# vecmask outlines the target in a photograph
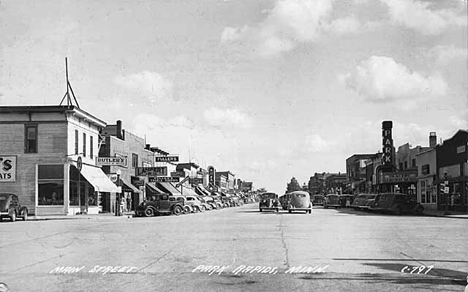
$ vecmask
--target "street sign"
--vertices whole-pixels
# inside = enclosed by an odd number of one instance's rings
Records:
[[[78,171],[81,171],[82,169],[82,160],[81,156],[78,156],[77,161],[77,167]]]
[[[177,156],[155,156],[155,162],[177,162],[179,161],[179,157]]]
[[[449,188],[450,187],[446,186],[444,188],[444,193],[447,194],[449,193]]]
[[[183,171],[174,171],[176,172],[172,172],[171,171],[170,176],[175,177],[185,177],[185,172]]]
[[[121,166],[126,167],[127,165],[127,157],[96,157],[96,165],[99,166]]]
[[[189,180],[191,185],[196,185],[203,184],[203,178],[190,178]]]
[[[167,176],[167,167],[165,166],[163,167],[137,167],[136,170],[136,176]]]
[[[149,182],[179,182],[180,178],[178,177],[163,177],[158,176],[154,177],[150,177],[148,178]]]

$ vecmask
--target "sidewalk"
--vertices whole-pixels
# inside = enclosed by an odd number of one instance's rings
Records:
[[[468,213],[457,212],[453,211],[448,211],[430,210],[424,210],[424,214],[425,216],[440,217],[454,218],[463,219],[468,219]]]
[[[79,220],[79,219],[83,220],[96,219],[94,220],[105,219],[128,219],[133,217],[134,212],[127,212],[121,216],[117,216],[113,213],[88,214],[70,215],[54,215],[34,216],[30,216],[29,215],[28,220],[32,221],[47,220]]]

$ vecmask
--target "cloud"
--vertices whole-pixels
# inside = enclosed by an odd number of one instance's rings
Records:
[[[461,48],[454,45],[438,45],[424,52],[423,55],[432,60],[435,60],[437,63],[446,65],[452,61],[456,61],[460,63],[466,63],[468,54],[466,48]]]
[[[261,43],[260,50],[260,54],[266,56],[271,56],[283,52],[292,50],[298,43],[314,41],[319,35],[322,23],[329,15],[332,9],[333,0],[294,0],[292,1],[278,0],[272,10],[268,11],[268,17],[260,24],[258,36]]]
[[[313,134],[305,137],[305,146],[308,151],[313,152],[321,152],[325,150],[329,147],[329,144],[318,135],[317,134]]]
[[[173,94],[173,90],[174,86],[172,82],[156,72],[146,71],[141,72],[126,76],[117,76],[114,80],[116,84],[125,88],[132,91],[137,92],[149,98],[150,102],[154,103],[162,99],[172,98]]]
[[[336,19],[327,24],[324,24],[324,30],[337,35],[352,34],[360,33],[366,31],[371,31],[376,29],[381,24],[377,22],[371,22],[361,23],[354,15],[350,15],[345,17]]]
[[[338,76],[340,80],[347,88],[356,92],[370,102],[388,102],[397,100],[410,101],[423,97],[444,95],[447,90],[447,85],[443,78],[439,75],[428,76],[426,77],[419,73],[412,71],[402,64],[395,62],[392,58],[380,56],[372,56],[368,59],[363,61],[351,72],[345,75]]]
[[[243,129],[251,128],[253,122],[251,118],[237,109],[221,109],[214,107],[204,110],[204,116],[205,120],[210,124],[217,127],[228,127],[245,128]]]
[[[391,20],[397,24],[405,26],[418,32],[424,35],[435,35],[439,34],[453,26],[466,26],[467,22],[466,15],[447,9],[434,10],[430,9],[431,5],[430,3],[411,0],[380,0],[388,6]]]
[[[235,41],[239,39],[248,31],[248,27],[246,26],[242,27],[244,28],[237,28],[229,27],[225,27],[222,33],[221,38],[221,42],[223,43],[227,43]]]

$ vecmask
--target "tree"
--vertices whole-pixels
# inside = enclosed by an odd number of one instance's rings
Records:
[[[291,181],[287,185],[287,190],[285,191],[289,192],[302,190],[301,189],[300,184],[298,182],[295,177],[292,177]]]

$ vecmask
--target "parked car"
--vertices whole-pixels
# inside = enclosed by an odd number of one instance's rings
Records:
[[[135,216],[143,216],[150,217],[155,215],[164,214],[168,215],[173,214],[177,216],[184,213],[184,209],[185,203],[183,199],[181,200],[178,196],[174,196],[170,194],[158,194],[154,195],[149,195],[146,200],[136,207]]]
[[[8,193],[0,193],[0,220],[3,220],[3,218],[9,218],[11,222],[15,222],[18,217],[22,218],[26,222],[28,218],[28,210],[25,206],[21,206],[18,196],[14,194]]]
[[[314,206],[319,205],[323,206],[324,204],[324,198],[326,198],[322,195],[318,194],[312,196],[312,205]]]
[[[292,214],[292,211],[305,211],[307,215],[307,213],[311,214],[312,212],[312,204],[310,200],[310,195],[308,192],[302,191],[295,191],[290,193],[290,198],[288,208],[288,212]]]
[[[361,210],[370,211],[371,211],[371,209],[375,207],[375,202],[378,195],[376,194],[371,194],[364,202],[360,207]]]
[[[214,210],[219,208],[218,204],[217,204],[213,198],[214,197],[208,196],[204,196],[203,199],[206,204],[207,204],[211,207],[210,210]]]
[[[278,213],[280,205],[279,202],[279,198],[277,194],[275,193],[270,192],[266,192],[261,195],[261,198],[259,204],[259,209],[261,213],[264,210],[274,210]]]
[[[396,193],[382,193],[376,201],[372,210],[379,212],[386,213],[392,213],[398,215],[409,213],[411,214],[422,215],[424,210],[423,206],[406,194]]]
[[[370,194],[365,193],[357,195],[351,205],[351,208],[353,208],[356,210],[362,210],[362,205],[363,207],[367,199],[369,199],[372,195],[376,195],[374,194]]]
[[[341,208],[340,196],[337,194],[327,194],[324,201],[324,208],[326,209],[330,207],[339,208]]]
[[[194,196],[188,195],[190,196],[185,196],[187,205],[188,205],[192,206],[193,210],[193,212],[200,212],[205,211],[205,207],[203,206],[201,201],[195,196]]]

